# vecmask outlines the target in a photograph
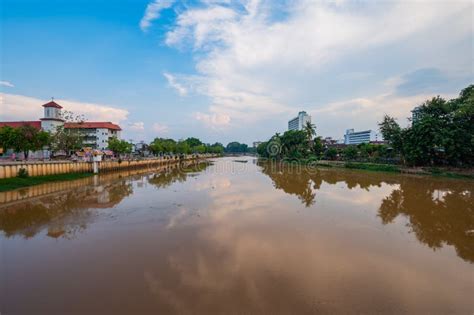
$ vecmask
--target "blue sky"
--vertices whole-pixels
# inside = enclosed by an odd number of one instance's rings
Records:
[[[411,108],[435,94],[454,98],[463,87],[474,82],[473,55],[474,35],[472,20],[473,4],[469,1],[404,1],[400,2],[330,1],[234,1],[205,0],[201,1],[101,0],[1,0],[1,88],[0,120],[38,119],[41,115],[41,104],[53,96],[67,109],[84,114],[90,120],[109,120],[120,123],[127,139],[150,141],[156,136],[179,138],[197,136],[208,142],[239,140],[247,143],[266,139],[276,132],[284,131],[288,120],[301,110],[311,113],[320,135],[341,138],[346,128],[374,129],[384,113],[391,114],[405,123]]]

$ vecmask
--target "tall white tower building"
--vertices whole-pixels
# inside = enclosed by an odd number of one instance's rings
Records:
[[[303,130],[303,129],[307,122],[310,122],[311,124],[311,116],[309,115],[304,111],[300,111],[298,114],[298,116],[292,119],[288,122],[288,130]]]

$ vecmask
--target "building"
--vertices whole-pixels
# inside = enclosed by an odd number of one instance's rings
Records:
[[[132,146],[132,153],[136,155],[142,156],[146,156],[145,157],[150,155],[150,152],[149,145],[144,142],[145,141],[141,141],[137,143],[134,143]]]
[[[310,122],[311,124],[311,116],[310,116],[304,111],[300,111],[298,114],[298,116],[288,121],[288,130],[303,130],[303,129],[307,122]]]
[[[65,129],[74,129],[79,131],[84,137],[83,142],[85,147],[89,147],[102,150],[107,148],[109,139],[113,137],[121,138],[121,127],[110,122],[67,122],[62,118],[61,111],[62,107],[53,100],[41,106],[44,108],[44,117],[37,121],[22,121],[0,122],[0,128],[4,126],[8,126],[16,128],[26,125],[30,125],[39,130],[42,130],[54,133],[58,127],[64,126]]]
[[[411,112],[412,112],[412,124],[416,123],[419,120],[422,113],[421,112],[421,106],[419,106],[415,107]]]
[[[115,137],[119,139],[121,138],[121,128],[117,125],[110,122],[78,122],[74,123],[65,123],[64,126],[65,129],[74,129],[80,132],[84,136],[83,142],[84,146],[102,150],[106,149],[110,138]]]
[[[376,133],[375,131],[371,130],[357,131],[357,132],[352,129],[348,129],[345,134],[344,137],[344,144],[349,145],[355,145],[363,143],[379,142],[379,141],[383,140],[382,136]]]

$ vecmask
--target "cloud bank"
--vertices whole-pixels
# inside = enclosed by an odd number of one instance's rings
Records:
[[[40,106],[47,102],[45,100],[27,96],[3,93],[0,93],[0,121],[31,120],[37,120],[43,116],[43,108]],[[64,107],[64,110],[72,111],[77,115],[83,115],[87,120],[94,121],[108,121],[119,124],[127,119],[129,112],[126,110],[107,105],[59,99],[55,101]]]
[[[472,16],[473,4],[469,1],[436,2],[430,1],[390,1],[382,2],[360,1],[300,1],[284,2],[249,0],[244,2],[228,1],[202,1],[194,5],[182,5],[176,9],[177,17],[165,35],[164,44],[177,49],[192,52],[195,58],[196,73],[165,73],[169,83],[182,96],[194,94],[206,96],[209,100],[208,110],[195,113],[194,118],[209,127],[232,127],[232,132],[241,132],[249,139],[261,121],[271,120],[283,122],[278,126],[284,126],[287,120],[303,109],[313,113],[316,124],[322,126],[319,130],[333,136],[342,135],[343,129],[360,126],[366,129],[375,128],[382,112],[402,118],[408,116],[411,108],[434,94],[451,95],[472,81]],[[347,118],[342,128],[341,117]],[[268,130],[269,134],[281,130]]]

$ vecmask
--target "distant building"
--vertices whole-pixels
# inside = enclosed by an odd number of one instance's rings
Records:
[[[412,124],[416,123],[420,118],[421,116],[421,106],[419,106],[415,107],[411,112],[412,112]]]
[[[263,142],[260,141],[257,141],[253,142],[253,147],[256,148]]]
[[[64,126],[65,129],[75,129],[79,131],[83,136],[83,143],[85,147],[91,147],[95,149],[103,150],[108,147],[108,143],[110,138],[115,137],[119,139],[121,138],[121,128],[117,125],[110,122],[79,122],[77,123],[65,123]]]
[[[311,124],[311,116],[310,116],[304,111],[300,111],[298,114],[298,116],[288,121],[288,130],[303,130],[303,129],[307,122],[310,122]]]
[[[344,137],[344,144],[349,145],[355,145],[363,143],[379,142],[379,141],[383,140],[383,138],[373,130],[355,131],[353,130],[355,129],[348,129],[345,134]]]
[[[334,145],[338,143],[338,140],[334,139],[331,137],[324,137],[326,138],[322,139],[322,144],[325,145]]]
[[[58,127],[62,126],[66,129],[78,129],[84,138],[83,140],[84,146],[102,150],[107,148],[109,139],[113,137],[121,138],[121,127],[110,122],[73,122],[75,123],[65,122],[62,118],[61,112],[62,106],[53,100],[41,106],[44,108],[44,117],[37,121],[20,121],[0,122],[0,128],[6,126],[17,128],[25,125],[29,125],[39,130],[42,130],[54,133]],[[49,153],[44,152],[38,155],[36,151],[32,157],[48,157]]]
[[[133,144],[132,149],[132,153],[142,156],[148,156],[150,155],[149,146],[143,141],[139,141],[141,142],[135,143]]]

